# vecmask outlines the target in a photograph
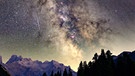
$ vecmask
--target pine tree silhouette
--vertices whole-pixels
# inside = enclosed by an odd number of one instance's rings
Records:
[[[83,75],[84,73],[83,74],[84,69],[83,71],[83,65],[82,60],[79,65],[78,72],[77,71],[77,76],[85,76]]]
[[[68,74],[66,68],[65,69],[63,75],[64,76],[68,76]]]
[[[54,76],[53,73],[54,75],[53,71],[52,71],[50,76]]]
[[[44,71],[43,76],[47,76],[45,72]]]
[[[68,76],[72,76],[72,72],[70,67],[69,66],[69,71],[67,72],[69,72]]]

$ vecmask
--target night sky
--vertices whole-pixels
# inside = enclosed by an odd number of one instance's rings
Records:
[[[0,0],[0,54],[3,58],[3,62],[6,62],[12,54],[20,55],[24,57],[32,58],[34,60],[38,60],[42,61],[49,60],[55,60],[65,64],[65,65],[69,65],[75,70],[77,70],[78,65],[81,60],[85,60],[90,61],[93,56],[95,52],[100,53],[100,49],[110,50],[116,55],[123,51],[131,51],[135,50],[135,9],[134,10],[135,4],[135,0]]]

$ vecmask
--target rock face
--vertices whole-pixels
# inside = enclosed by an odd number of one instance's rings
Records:
[[[19,57],[16,55],[12,55],[10,59],[8,60],[6,64],[15,62],[23,60],[22,59],[22,57],[20,55]]]
[[[8,72],[5,67],[3,67],[0,63],[0,76],[11,76]]]
[[[2,56],[0,56],[0,65],[2,62]]]
[[[52,71],[55,73],[58,71],[61,71],[63,74],[64,69],[66,68],[68,71],[69,67],[70,66],[65,66],[61,63],[59,63],[53,60],[49,62],[50,61],[46,61],[42,63],[41,61],[33,61],[29,58],[23,58],[20,56],[15,55],[11,56],[11,57],[8,62],[4,65],[12,76],[42,76],[45,71],[48,76],[50,75]],[[73,71],[72,70],[73,76],[76,76],[76,73]]]

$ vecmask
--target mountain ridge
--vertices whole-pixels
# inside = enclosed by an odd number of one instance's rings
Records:
[[[11,75],[12,76],[42,76],[45,71],[47,75],[47,76],[51,75],[52,70],[54,73],[54,74],[58,72],[59,71],[63,72],[62,73],[62,75],[65,69],[69,70],[70,66],[66,66],[62,63],[60,63],[54,60],[41,62],[42,61],[37,60],[33,60],[30,58],[23,58],[22,56],[12,55],[10,59],[9,57],[9,60],[4,64],[3,62],[2,64],[7,70]],[[76,76],[77,75],[75,71],[71,70],[73,75],[74,76]]]
[[[5,63],[6,64],[2,63],[2,56],[0,56],[1,58],[1,65],[6,68],[7,72],[10,72],[8,73],[12,75],[10,76],[19,76],[17,75],[22,76],[42,76],[44,72],[45,74],[46,72],[47,76],[51,75],[52,70],[54,74],[58,72],[59,71],[63,72],[62,73],[62,75],[65,69],[69,70],[70,66],[66,66],[62,63],[60,63],[54,60],[41,62],[42,61],[37,60],[33,60],[30,58],[23,58],[22,56],[12,55],[10,59],[9,57],[9,60]],[[135,51],[132,52],[128,51],[124,51],[122,52],[116,56],[114,54],[113,57],[114,61],[116,62],[118,58],[119,57],[125,55],[123,54],[128,54],[133,61],[135,61]],[[73,76],[77,76],[77,73],[76,72],[72,70],[72,72]]]

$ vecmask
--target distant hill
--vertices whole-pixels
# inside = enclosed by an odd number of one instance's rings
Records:
[[[135,62],[135,51],[131,52],[127,51],[124,51],[117,56],[113,56],[114,61],[117,61],[118,56],[119,57],[123,57],[124,54],[128,54],[131,59]]]

